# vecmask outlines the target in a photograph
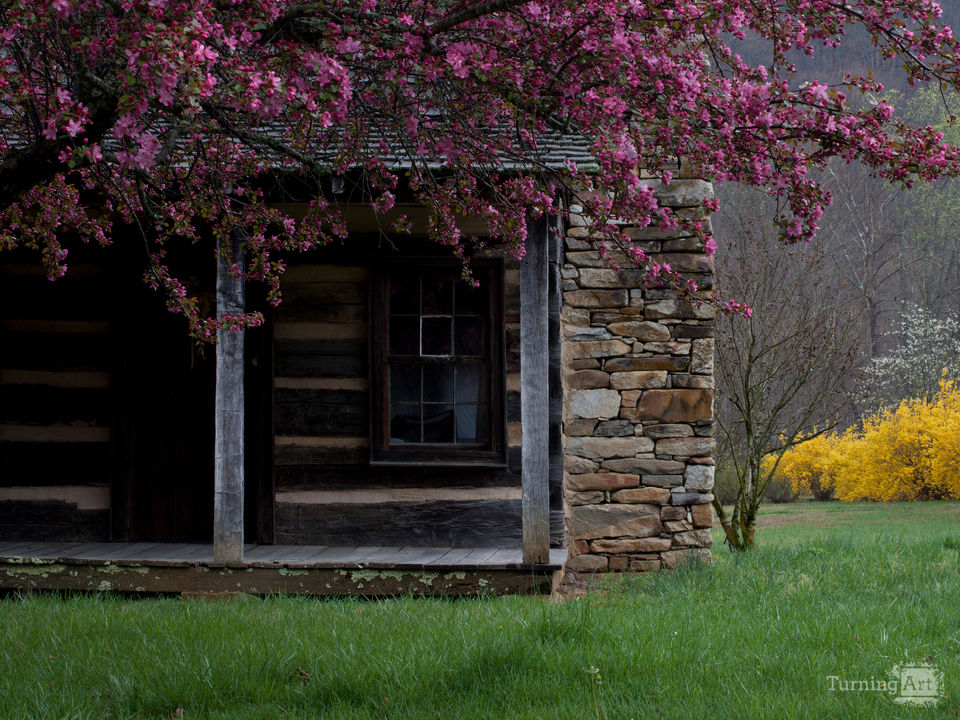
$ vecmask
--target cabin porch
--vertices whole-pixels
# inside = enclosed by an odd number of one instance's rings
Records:
[[[82,543],[16,542],[0,542],[0,590],[31,590],[111,591],[144,593],[221,594],[225,593],[383,596],[409,594],[430,596],[550,592],[566,557],[567,549],[552,549],[548,564],[524,564],[521,548],[459,548],[400,546],[245,545],[242,563],[215,563],[212,544],[127,542]]]

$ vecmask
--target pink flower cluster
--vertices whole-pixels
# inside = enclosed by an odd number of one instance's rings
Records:
[[[686,165],[708,181],[756,184],[784,201],[780,223],[786,237],[797,242],[813,235],[830,196],[808,172],[835,157],[861,161],[879,176],[907,184],[960,172],[960,155],[933,128],[911,128],[898,120],[887,102],[860,103],[857,96],[883,92],[872,78],[848,76],[840,86],[800,81],[788,58],[791,51],[810,53],[840,43],[851,24],[862,23],[883,55],[900,58],[910,78],[960,88],[960,46],[932,0],[796,0],[761,4],[747,0],[509,0],[489,3],[403,0],[7,0],[0,13],[0,152],[37,160],[47,174],[0,199],[0,248],[36,247],[52,277],[65,268],[64,236],[106,243],[115,221],[141,228],[154,257],[152,281],[203,336],[211,334],[163,259],[178,246],[242,231],[248,243],[244,276],[269,283],[271,299],[277,300],[284,255],[346,236],[330,179],[349,175],[396,231],[410,226],[392,207],[400,192],[411,194],[430,209],[429,235],[464,258],[480,240],[462,233],[462,217],[479,216],[491,230],[491,241],[508,243],[522,254],[528,213],[562,213],[560,200],[574,191],[584,198],[584,212],[656,282],[681,282],[672,270],[653,262],[620,231],[625,225],[681,229],[700,236],[706,255],[717,249],[701,223],[659,205],[656,194]],[[299,176],[299,201],[310,200],[309,211],[295,222],[264,195],[265,175]],[[767,66],[748,66],[736,47],[748,31],[769,39],[773,57]],[[594,160],[586,165],[543,153],[561,137],[591,149]],[[88,213],[81,197],[96,197],[106,212]],[[717,209],[708,199],[703,213]]]

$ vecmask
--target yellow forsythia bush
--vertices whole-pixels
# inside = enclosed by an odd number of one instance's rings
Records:
[[[796,492],[816,492],[830,487],[839,499],[847,501],[860,500],[890,501],[895,500],[960,499],[960,384],[956,381],[941,381],[939,390],[932,398],[904,400],[896,410],[885,410],[864,418],[859,429],[852,428],[842,433],[818,435],[786,451],[780,461],[776,471],[778,476],[789,480]]]

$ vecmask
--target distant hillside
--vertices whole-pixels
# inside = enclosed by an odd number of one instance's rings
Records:
[[[839,48],[816,47],[813,57],[796,52],[790,58],[797,66],[800,79],[817,79],[830,84],[839,82],[845,72],[862,75],[872,69],[875,77],[888,89],[894,89],[910,93],[906,77],[898,61],[882,59],[872,44],[869,35],[861,24],[851,28]],[[749,35],[742,43],[728,38],[731,48],[751,64],[764,64],[770,66],[771,54],[769,41]],[[960,1],[949,0],[941,5],[943,12],[941,22],[953,28],[955,34],[960,35]]]

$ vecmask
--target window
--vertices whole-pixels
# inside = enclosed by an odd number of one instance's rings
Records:
[[[374,273],[372,299],[372,462],[390,463],[500,464],[504,462],[503,379],[502,264],[478,262],[472,271],[480,287],[474,287],[460,276],[460,266],[426,261],[418,263],[394,263]]]

